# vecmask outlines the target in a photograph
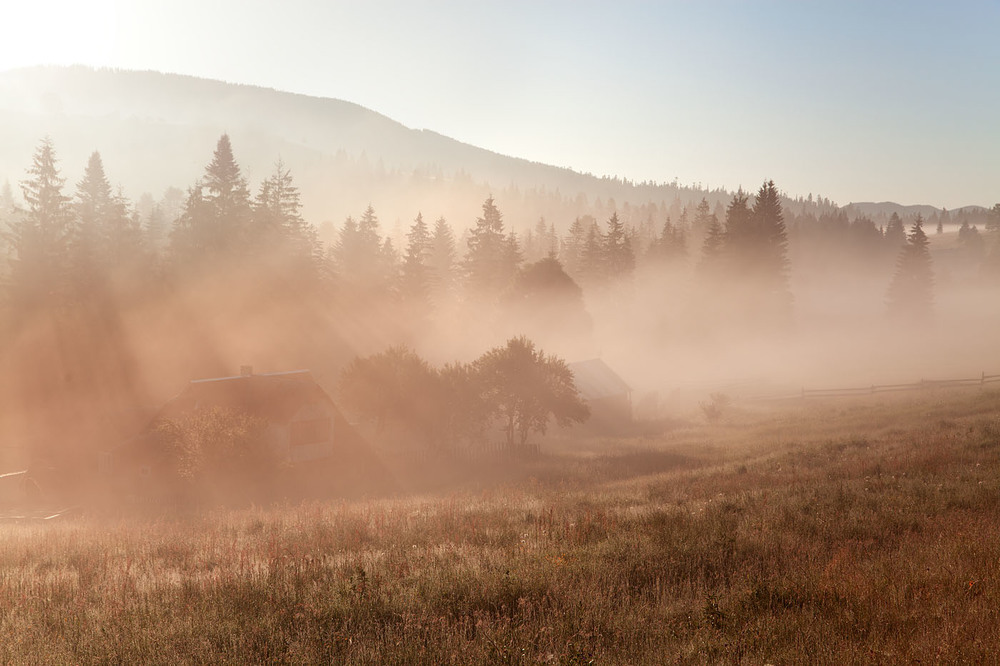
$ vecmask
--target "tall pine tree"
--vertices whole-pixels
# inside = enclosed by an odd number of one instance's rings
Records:
[[[465,267],[469,287],[476,291],[487,294],[498,294],[509,282],[516,272],[519,261],[519,249],[513,246],[505,232],[501,214],[491,195],[483,204],[483,215],[477,219],[476,225],[471,231],[468,241],[468,249],[465,260]]]
[[[399,291],[401,299],[415,311],[427,311],[430,302],[431,270],[429,264],[431,247],[430,243],[431,237],[427,226],[423,218],[419,212],[407,235],[407,246],[401,269],[400,287]]]
[[[444,218],[440,217],[435,223],[432,235],[430,239],[430,247],[428,259],[432,290],[435,302],[439,304],[451,295],[455,287],[455,275],[457,251],[454,233],[451,227]]]
[[[604,251],[605,273],[607,277],[614,281],[630,278],[635,268],[635,258],[630,239],[627,234],[623,223],[619,219],[616,211],[608,221],[608,229],[604,237]]]
[[[206,168],[204,176],[189,190],[183,213],[175,224],[171,240],[171,250],[177,264],[205,264],[231,257],[244,256],[262,240],[255,235],[248,186],[234,157],[229,137],[224,133],[218,141],[212,160]]]
[[[24,214],[15,218],[5,236],[12,250],[10,281],[10,294],[15,308],[22,310],[57,302],[64,299],[69,293],[70,248],[73,218],[68,198],[62,191],[65,179],[60,176],[53,144],[49,138],[44,138],[36,151],[26,179],[20,183],[26,207]]]
[[[890,315],[897,318],[912,320],[925,320],[931,317],[933,306],[933,289],[934,279],[928,239],[923,229],[923,220],[919,213],[897,258],[896,269],[889,286],[887,296],[887,307]]]

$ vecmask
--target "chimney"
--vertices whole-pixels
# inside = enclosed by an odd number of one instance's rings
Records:
[[[240,368],[240,377],[249,377],[253,376],[253,367],[250,365],[241,365]]]

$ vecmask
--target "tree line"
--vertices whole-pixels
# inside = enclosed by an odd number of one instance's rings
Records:
[[[155,205],[142,220],[137,208],[111,186],[98,152],[93,153],[72,197],[65,193],[51,140],[42,141],[21,185],[25,207],[6,212],[10,264],[6,293],[14,313],[109,293],[120,300],[172,282],[199,279],[226,266],[257,265],[256,279],[275,281],[300,292],[322,291],[329,300],[358,305],[382,304],[418,317],[461,294],[499,298],[524,268],[543,260],[557,260],[563,272],[584,290],[597,291],[632,280],[637,270],[692,267],[698,283],[719,293],[738,286],[737,299],[781,318],[791,309],[789,239],[780,195],[772,180],[764,183],[753,198],[740,189],[722,212],[703,199],[693,211],[683,208],[677,221],[667,217],[658,230],[653,219],[628,227],[615,211],[603,224],[589,216],[577,217],[562,236],[544,218],[522,235],[507,226],[493,196],[487,198],[474,225],[465,232],[463,251],[450,223],[441,217],[429,225],[418,212],[399,249],[383,230],[373,205],[342,223],[332,243],[321,243],[316,228],[302,218],[300,197],[291,173],[280,161],[252,195],[226,134],[221,136],[202,177],[189,187],[175,219],[167,221]],[[912,241],[895,213],[883,230],[864,216],[848,222],[842,212],[829,211],[808,227],[797,219],[790,237],[805,250],[818,245],[828,257],[841,253],[874,265],[901,254]],[[970,252],[986,253],[978,229],[965,225],[959,234]],[[911,270],[909,259],[896,270]],[[890,311],[898,290],[889,293]]]
[[[792,262],[819,267],[839,254],[867,266],[887,267],[883,285],[889,313],[906,317],[928,317],[933,304],[934,271],[920,217],[908,229],[896,214],[882,228],[864,216],[851,220],[832,206],[816,205],[820,217],[806,224],[803,215],[788,215],[775,182],[767,181],[753,194],[737,191],[725,205],[704,199],[691,209],[682,206],[664,219],[635,207],[603,206],[608,217],[579,216],[561,233],[544,217],[520,234],[506,221],[495,197],[487,197],[474,221],[457,236],[453,224],[439,216],[432,224],[419,211],[399,239],[385,232],[373,205],[345,220],[325,242],[301,213],[300,195],[291,171],[281,162],[253,189],[237,161],[228,136],[222,134],[201,176],[183,192],[174,188],[158,202],[145,197],[136,205],[112,186],[99,153],[92,154],[80,180],[71,190],[61,175],[54,145],[47,138],[40,143],[21,183],[22,206],[6,190],[0,200],[10,261],[1,290],[6,313],[2,327],[12,394],[35,404],[74,406],[79,398],[122,405],[141,393],[137,380],[144,358],[127,315],[174,299],[169,320],[177,334],[176,349],[156,351],[200,368],[234,343],[265,345],[284,363],[325,363],[338,369],[348,363],[357,346],[364,353],[414,341],[414,330],[474,325],[483,310],[492,310],[494,328],[514,337],[522,333],[535,343],[587,335],[594,320],[587,308],[594,296],[615,305],[629,301],[640,287],[649,310],[660,308],[657,294],[685,290],[698,307],[690,318],[721,329],[732,324],[786,326],[794,309],[790,279]],[[979,229],[967,224],[959,233],[963,247],[979,247],[984,264],[1000,250],[985,248]],[[247,314],[270,323],[273,330],[247,332]],[[988,235],[1000,231],[1000,204],[984,228]]]

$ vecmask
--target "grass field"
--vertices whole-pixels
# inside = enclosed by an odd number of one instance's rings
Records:
[[[0,527],[0,663],[254,663],[435,664],[996,663],[1000,650],[1000,392],[957,390],[785,404],[764,409],[735,405],[721,424],[676,427],[660,436],[629,440],[553,440],[539,459],[482,472],[466,470],[461,488],[424,495],[151,518],[87,517],[55,524],[11,524]]]

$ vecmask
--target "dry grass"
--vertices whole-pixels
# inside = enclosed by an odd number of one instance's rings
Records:
[[[676,430],[662,438],[604,443],[612,453],[555,453],[509,475],[505,484],[441,496],[211,513],[151,521],[86,518],[56,525],[6,525],[0,542],[0,663],[150,663],[553,664],[994,662],[1000,641],[1000,393],[984,391],[951,392],[789,405],[776,411],[738,411],[725,423]]]

